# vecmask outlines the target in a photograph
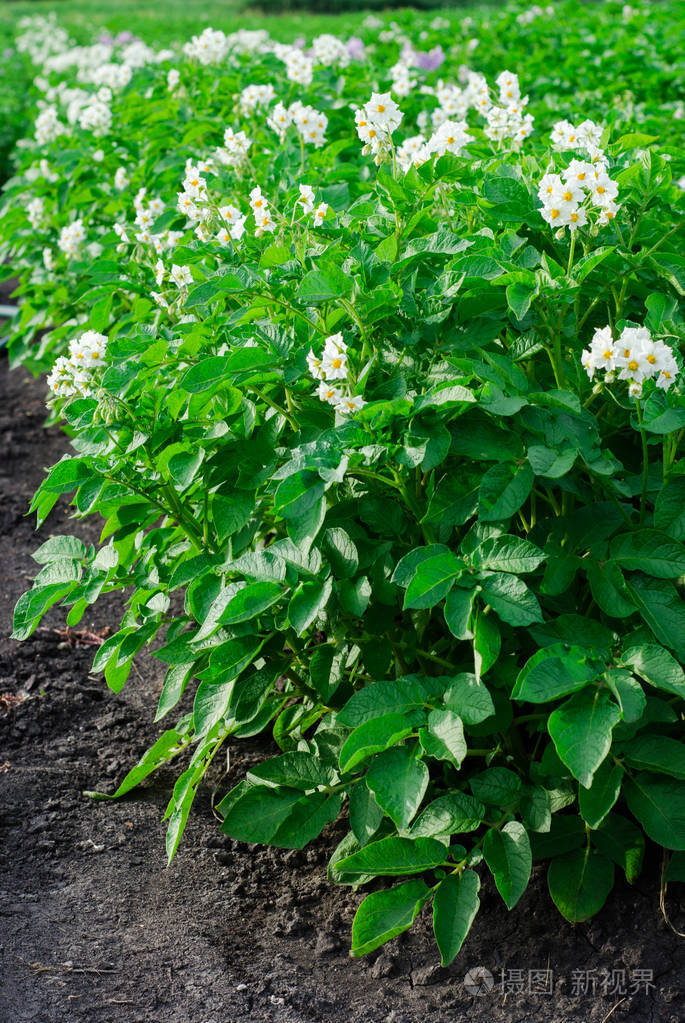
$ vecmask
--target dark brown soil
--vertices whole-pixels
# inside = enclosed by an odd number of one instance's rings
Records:
[[[25,511],[44,469],[62,455],[68,443],[57,429],[44,430],[43,386],[20,371],[7,375],[5,360],[0,360],[0,555],[3,600],[0,615],[0,1023],[381,1023],[600,1023],[605,1020],[678,1023],[685,1018],[685,944],[665,926],[659,908],[659,855],[651,847],[642,877],[633,888],[620,879],[603,912],[587,924],[570,926],[557,914],[547,894],[544,868],[537,867],[528,892],[509,914],[484,872],[482,909],[459,959],[447,970],[440,969],[427,915],[411,931],[364,961],[347,958],[350,923],[361,896],[328,885],[324,869],[337,837],[331,832],[305,853],[242,846],[223,837],[210,810],[211,788],[236,783],[249,763],[271,750],[267,740],[232,746],[230,775],[222,780],[223,764],[200,793],[179,854],[170,869],[165,869],[162,816],[174,775],[167,771],[116,805],[90,801],[81,790],[112,787],[159,733],[151,723],[161,680],[160,666],[145,658],[121,695],[112,695],[101,680],[88,676],[94,648],[82,639],[62,636],[63,613],[54,609],[42,630],[22,645],[9,640],[11,609],[35,568],[29,553],[52,532],[68,532],[96,540],[97,522],[69,520],[67,505],[57,508],[38,537]],[[480,997],[468,994],[463,983],[467,969],[482,965],[494,974],[495,988]],[[79,627],[101,633],[118,622],[116,605],[102,602]],[[673,923],[685,930],[685,885],[671,885],[667,897]],[[553,995],[528,993],[529,970],[552,970]],[[625,995],[618,972],[605,994],[601,979],[611,970],[625,971]]]

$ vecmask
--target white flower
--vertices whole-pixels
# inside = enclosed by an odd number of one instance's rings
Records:
[[[299,191],[300,194],[297,202],[301,204],[304,214],[310,214],[314,209],[314,190],[311,186],[299,184]]]
[[[130,183],[130,180],[124,167],[120,166],[116,171],[114,177],[114,185],[116,189],[120,191],[127,187]]]
[[[69,355],[72,366],[80,370],[89,369],[102,364],[108,340],[106,335],[90,330],[84,333],[80,338],[72,340],[69,347]]]
[[[392,98],[390,93],[372,93],[370,100],[365,104],[364,109],[367,118],[376,128],[380,128],[389,133],[393,132],[402,121],[403,115],[398,106]]]
[[[168,71],[167,78],[167,87],[169,91],[174,91],[180,83],[180,70],[173,68]]]
[[[358,395],[354,396],[349,395],[341,398],[338,402],[335,407],[337,411],[343,414],[351,414],[363,408],[365,403],[362,397]]]
[[[157,286],[160,287],[165,279],[167,271],[162,260],[158,259],[155,265],[155,278]]]
[[[468,143],[473,141],[473,137],[466,130],[467,126],[465,121],[454,121],[446,120],[433,135],[429,141],[427,147],[429,152],[442,156],[449,152],[456,156],[460,155],[462,150]]]
[[[316,356],[311,348],[306,357],[309,374],[319,380],[324,380],[325,376],[322,367],[322,360]]]
[[[34,229],[38,229],[41,225],[45,214],[45,206],[44,201],[41,197],[36,197],[27,204],[26,213],[30,224]]]
[[[320,400],[325,401],[335,406],[342,397],[342,392],[339,388],[324,381],[322,381],[319,385],[317,393]]]
[[[326,213],[329,207],[325,202],[321,202],[316,208],[313,212],[313,220],[315,225],[320,225],[324,220],[326,216]]]
[[[292,122],[292,117],[290,111],[285,107],[283,103],[278,102],[272,109],[267,117],[267,123],[269,127],[283,137],[287,129]]]
[[[321,364],[323,374],[325,380],[345,379],[348,373],[347,354],[347,347],[344,343],[341,332],[326,338]]]
[[[179,289],[191,283],[193,279],[190,270],[188,266],[180,266],[173,264],[169,275]]]
[[[607,327],[595,330],[589,349],[584,350],[581,354],[581,363],[592,380],[597,369],[610,370],[615,369],[615,348],[611,328]]]
[[[49,272],[53,270],[55,266],[55,262],[54,255],[52,251],[49,247],[44,247],[42,251],[42,256],[45,269]]]

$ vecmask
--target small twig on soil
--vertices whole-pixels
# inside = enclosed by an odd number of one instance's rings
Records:
[[[5,716],[9,715],[10,711],[23,703],[29,698],[29,694],[23,690],[19,690],[16,694],[8,692],[0,694],[0,716]]]
[[[668,883],[664,878],[666,868],[668,860],[667,850],[663,850],[662,859],[660,883],[660,893],[659,902],[660,908],[664,921],[674,934],[685,939],[685,934],[677,929],[672,923],[669,917],[666,907],[666,895]]]
[[[10,770],[12,766],[10,762],[7,760],[2,764],[0,766],[0,774],[5,773]]]
[[[116,974],[118,971],[112,968],[90,966],[86,967],[74,967],[73,963],[69,962],[59,964],[55,966],[51,966],[38,962],[28,962],[21,957],[16,957],[36,973],[58,973],[62,972],[66,973],[83,974]]]
[[[69,647],[88,646],[101,646],[111,631],[110,627],[107,626],[98,632],[86,629],[76,630],[68,626],[63,629],[59,629],[44,627],[40,627],[35,631],[55,635],[66,643]]]
[[[620,1004],[626,1000],[626,997],[619,1000],[612,1008],[609,1012],[603,1019],[600,1023],[605,1023],[613,1014]]]

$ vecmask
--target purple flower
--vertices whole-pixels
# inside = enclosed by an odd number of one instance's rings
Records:
[[[115,39],[115,43],[118,45],[125,45],[134,41],[135,38],[131,31],[125,30],[118,33]]]
[[[423,51],[415,51],[414,58],[416,65],[421,69],[427,71],[433,71],[440,67],[444,62],[446,57],[441,45],[436,45],[433,49],[427,52]]]
[[[350,37],[347,43],[347,49],[350,59],[362,61],[365,57],[365,46],[362,40],[358,37]]]
[[[113,37],[108,33],[101,33],[97,38],[98,43],[103,45],[112,46],[114,42]]]

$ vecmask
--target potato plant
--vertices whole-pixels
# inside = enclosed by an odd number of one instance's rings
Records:
[[[517,9],[499,16],[521,58],[484,76],[464,37],[438,59],[443,22],[411,15],[414,36],[368,22],[363,41],[319,36],[307,51],[276,44],[264,34],[205,32],[177,51],[65,51],[40,66],[43,101],[6,193],[1,230],[11,269],[20,271],[22,312],[10,341],[13,359],[49,373],[51,417],[64,423],[73,450],[49,470],[31,505],[41,524],[61,495],[70,495],[75,516],[100,515],[104,524],[98,545],[54,535],[36,551],[39,574],[16,608],[14,637],[24,640],[58,602],[75,626],[100,595],[123,590],[126,609],[120,625],[98,650],[93,667],[115,692],[124,686],[136,654],[147,645],[166,670],[155,721],[188,707],[122,781],[115,798],[173,759],[180,766],[166,815],[168,859],[175,855],[196,793],[214,758],[239,739],[269,730],[281,752],[253,768],[218,804],[224,833],[241,841],[301,849],[341,816],[350,826],[329,864],[330,881],[364,889],[352,931],[352,954],[362,956],[406,929],[429,903],[442,964],[455,958],[478,910],[480,877],[489,870],[508,910],[527,888],[533,860],[547,861],[550,897],[566,920],[583,921],[602,909],[619,868],[632,883],[640,873],[646,837],[672,854],[667,876],[685,878],[685,600],[685,493],[682,293],[677,147],[654,136],[666,66],[643,110],[540,91],[531,37],[546,30],[546,16]],[[668,51],[668,17],[655,8],[647,35],[656,54]],[[592,11],[616,40],[615,5]],[[583,34],[583,16],[569,5],[565,32]]]

